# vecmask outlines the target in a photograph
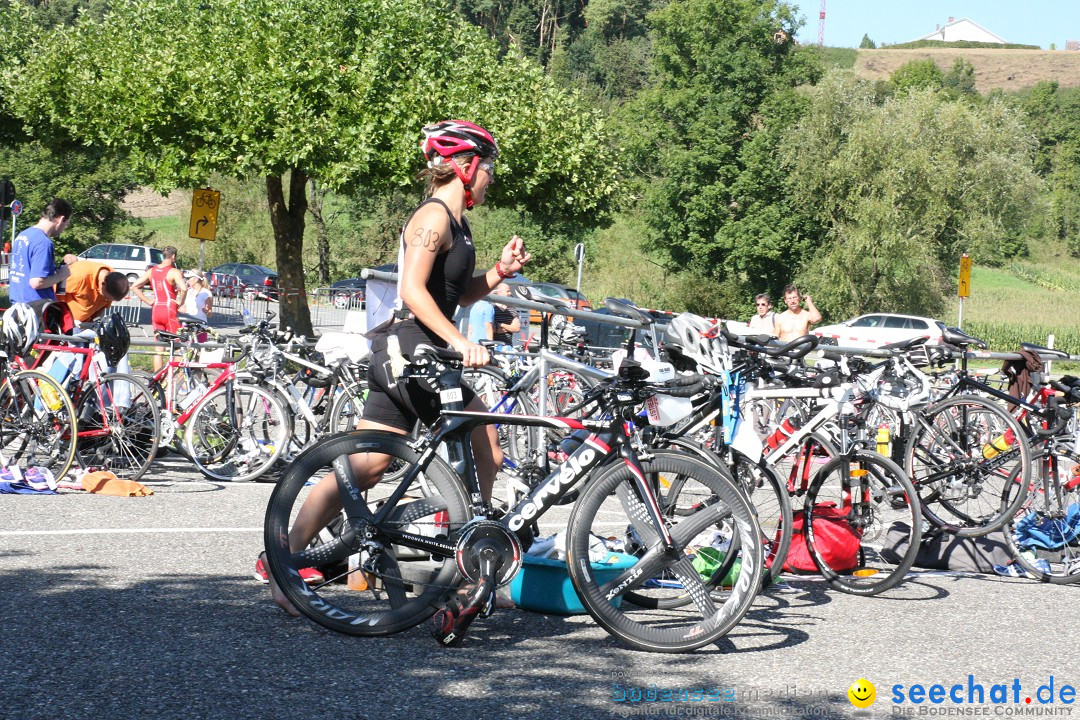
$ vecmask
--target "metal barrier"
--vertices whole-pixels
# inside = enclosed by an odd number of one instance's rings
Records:
[[[11,254],[12,253],[0,252],[0,285],[7,285],[9,282],[9,270]]]
[[[267,299],[263,296],[249,294],[239,295],[217,295],[213,296],[212,311],[208,316],[208,324],[212,327],[218,328],[241,327],[245,325],[244,314],[245,308],[252,322],[259,322],[265,319],[270,312],[277,312],[276,301]],[[148,326],[152,324],[152,307],[143,303],[134,294],[130,294],[122,301],[114,303],[111,308],[119,312],[126,322],[133,325]]]
[[[325,288],[316,288],[308,294],[308,303],[313,327],[341,327],[345,325],[349,312],[361,311],[365,308],[363,291],[353,288]]]

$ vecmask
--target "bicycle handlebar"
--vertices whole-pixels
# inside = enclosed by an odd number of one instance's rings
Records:
[[[725,327],[721,325],[720,330],[727,341],[732,345],[756,352],[760,352],[771,357],[787,356],[793,359],[800,359],[816,348],[820,340],[818,336],[807,334],[778,347],[770,347],[760,342],[765,336],[738,336],[731,332]],[[756,337],[759,342],[750,341],[749,337]]]

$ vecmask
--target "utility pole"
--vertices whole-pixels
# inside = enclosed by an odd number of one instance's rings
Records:
[[[823,47],[824,41],[826,10],[826,0],[822,0],[819,15],[818,45]]]

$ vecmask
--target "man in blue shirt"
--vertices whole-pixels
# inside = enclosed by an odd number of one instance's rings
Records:
[[[11,302],[34,302],[40,300],[56,300],[54,287],[66,279],[71,271],[65,263],[55,268],[53,239],[61,234],[69,224],[72,211],[70,203],[60,198],[54,198],[45,207],[37,224],[25,230],[16,237],[12,249],[9,278],[10,285],[9,294]]]
[[[486,300],[480,300],[473,304],[469,313],[469,324],[467,336],[471,342],[477,343],[483,340],[492,340],[494,333],[494,306]]]

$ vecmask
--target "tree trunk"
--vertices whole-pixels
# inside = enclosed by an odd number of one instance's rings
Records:
[[[311,180],[311,196],[309,206],[309,211],[312,215],[316,226],[317,236],[318,264],[319,282],[322,287],[328,287],[330,282],[330,248],[327,223],[324,213],[325,192],[320,190],[316,182]]]
[[[276,255],[281,293],[279,327],[292,329],[294,333],[311,336],[312,328],[304,281],[302,251],[305,217],[307,211],[306,174],[297,167],[290,171],[288,205],[283,194],[283,178],[279,176],[266,176],[267,196],[275,240]]]

